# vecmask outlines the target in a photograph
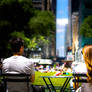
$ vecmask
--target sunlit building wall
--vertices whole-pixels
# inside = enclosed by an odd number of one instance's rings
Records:
[[[68,44],[70,48],[72,45],[72,23],[71,25],[72,20],[71,7],[71,0],[68,0],[68,12],[69,10],[68,17],[69,15],[68,22]]]
[[[74,12],[72,15],[72,53],[74,56],[76,61],[77,59],[78,61],[77,57],[78,59],[77,53],[78,55],[79,43],[78,37],[79,23],[79,19],[78,15],[79,13],[78,12]]]

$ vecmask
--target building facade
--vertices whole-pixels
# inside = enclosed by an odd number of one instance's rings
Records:
[[[69,20],[71,20],[69,26],[70,24],[70,28],[69,29],[71,30],[72,36],[72,54],[74,54],[75,58],[75,60],[81,61],[81,55],[80,55],[82,47],[83,39],[82,41],[83,38],[80,34],[80,27],[83,22],[83,21],[87,16],[92,15],[92,0],[69,0],[69,8],[70,6],[69,10],[70,8]]]

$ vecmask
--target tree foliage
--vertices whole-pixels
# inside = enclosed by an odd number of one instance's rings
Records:
[[[30,19],[29,24],[31,30],[34,30],[35,33],[38,34],[46,36],[48,36],[54,32],[55,30],[55,16],[51,13],[53,12],[47,11],[36,11],[35,14],[36,12],[35,16]]]
[[[11,37],[21,37],[24,41],[24,43],[25,47],[30,49],[31,51],[31,49],[34,50],[39,49],[37,48],[42,48],[44,43],[44,45],[45,45],[49,43],[48,39],[47,39],[43,36],[39,35],[35,36],[34,35],[32,39],[31,37],[31,39],[25,36],[24,32],[17,32],[15,31],[9,35],[13,36]]]
[[[92,38],[92,16],[87,16],[89,17],[85,18],[80,28],[80,34],[85,37]]]
[[[55,18],[51,12],[43,11],[45,12],[37,11],[33,8],[31,0],[0,0],[0,57],[5,57],[9,55],[8,51],[9,45],[9,40],[12,36],[16,36],[21,37],[23,38],[25,42],[25,46],[28,48],[34,48],[34,49],[38,47],[41,47],[43,43],[48,43],[47,38],[50,34],[51,33],[55,30],[55,23],[54,18]]]
[[[1,23],[0,27],[0,31],[2,31],[2,30],[6,33],[7,32],[9,34],[14,31],[16,30],[17,31],[23,31],[24,30],[26,34],[26,30],[27,31],[29,32],[28,27],[28,23],[30,18],[34,15],[33,12],[32,4],[31,0],[1,0],[0,3],[0,25]],[[7,36],[9,36],[8,34]]]
[[[0,0],[0,57],[4,57],[8,55],[10,53],[7,53],[8,49],[8,43],[10,38],[11,38],[10,34],[15,31],[20,31],[18,32],[24,31],[25,34],[30,32],[30,30],[28,30],[28,23],[31,17],[33,17],[34,13],[33,12],[32,4],[31,0]]]

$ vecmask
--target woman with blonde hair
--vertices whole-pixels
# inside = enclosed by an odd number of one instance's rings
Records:
[[[92,45],[88,45],[84,46],[84,47],[82,51],[83,53],[83,57],[86,65],[87,71],[87,79],[88,83],[83,83],[81,87],[81,91],[79,92],[92,92]]]

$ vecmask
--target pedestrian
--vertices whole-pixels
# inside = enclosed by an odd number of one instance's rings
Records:
[[[2,72],[5,73],[11,73],[16,74],[14,73],[21,74],[30,74],[30,81],[33,82],[34,82],[35,78],[34,65],[32,61],[29,61],[31,60],[27,58],[23,56],[22,56],[24,49],[24,42],[21,38],[17,37],[15,37],[11,39],[10,42],[11,47],[13,54],[13,55],[5,59],[4,60],[2,64]],[[26,91],[25,91],[25,87],[23,88],[22,86],[22,89],[18,91],[18,88],[16,87],[20,87],[20,84],[17,84],[15,89],[14,90],[11,86],[10,90],[7,91],[10,92],[16,92],[14,91],[19,92],[28,92]],[[10,91],[11,90],[13,91]]]

